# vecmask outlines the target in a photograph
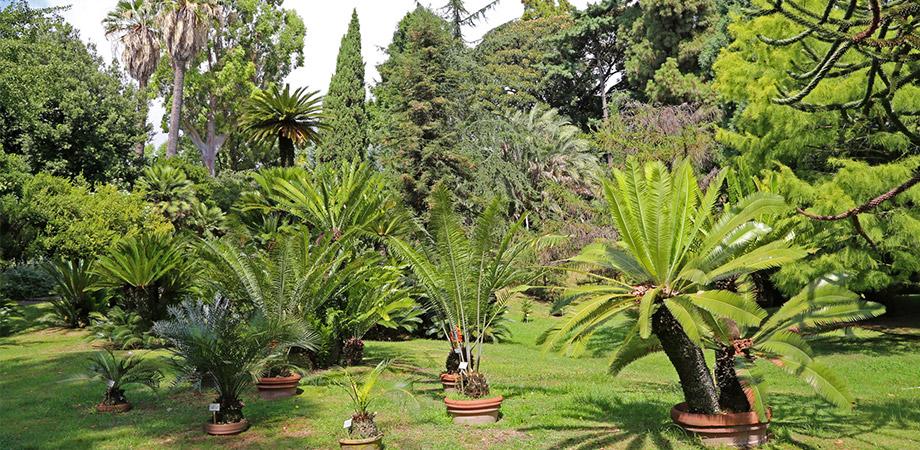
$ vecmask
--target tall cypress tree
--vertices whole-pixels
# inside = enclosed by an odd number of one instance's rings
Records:
[[[323,140],[318,149],[317,154],[318,159],[323,162],[341,159],[350,160],[356,157],[364,158],[368,144],[364,78],[365,72],[364,62],[361,55],[361,44],[360,27],[357,13],[354,9],[347,32],[342,39],[337,59],[336,71],[331,80],[328,92],[324,99],[324,111],[328,117],[329,129],[323,134]]]

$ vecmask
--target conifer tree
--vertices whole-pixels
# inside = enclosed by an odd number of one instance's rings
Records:
[[[461,191],[464,179],[469,179],[472,166],[470,159],[455,147],[458,136],[458,129],[471,99],[463,97],[472,90],[467,77],[471,71],[469,55],[461,41],[452,35],[449,23],[421,5],[401,20],[387,51],[389,59],[379,66],[381,81],[373,89],[375,100],[372,109],[372,128],[376,133],[374,141],[382,146],[378,159],[382,166],[398,180],[408,204],[419,213],[427,212],[426,200],[434,185],[442,181],[453,190],[462,203],[466,197]]]
[[[337,59],[336,71],[331,80],[328,92],[324,99],[324,107],[328,122],[329,128],[324,134],[323,142],[317,150],[317,158],[324,162],[340,159],[351,160],[357,157],[364,158],[368,144],[367,129],[367,114],[365,105],[364,64],[361,54],[361,36],[357,10],[353,11],[347,32],[342,39]]]

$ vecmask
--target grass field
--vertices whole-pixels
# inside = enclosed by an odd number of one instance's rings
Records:
[[[513,342],[487,346],[483,367],[495,391],[505,396],[502,419],[495,425],[473,428],[452,425],[444,410],[440,385],[435,383],[446,352],[441,341],[369,342],[366,348],[367,365],[382,358],[398,358],[397,370],[387,375],[388,383],[410,382],[413,395],[386,394],[374,406],[389,449],[651,448],[687,448],[699,445],[670,424],[668,411],[681,397],[674,371],[661,354],[639,361],[614,379],[606,374],[606,357],[588,354],[577,359],[543,352],[533,344],[537,335],[560,319],[549,317],[539,304],[533,322],[512,324]],[[129,389],[128,394],[136,409],[117,416],[94,413],[93,407],[100,399],[104,389],[102,382],[79,379],[93,350],[80,331],[32,330],[0,340],[0,449],[39,448],[338,448],[336,438],[343,437],[342,422],[349,417],[346,393],[328,383],[328,373],[311,374],[297,398],[272,402],[259,401],[253,392],[246,397],[245,415],[253,423],[250,430],[236,437],[209,437],[200,429],[208,416],[207,405],[214,395],[167,385],[158,392]],[[920,448],[920,336],[902,323],[900,327],[861,332],[859,338],[830,337],[816,345],[816,351],[848,381],[859,405],[853,413],[840,413],[813,396],[807,386],[777,371],[769,390],[774,414],[772,448]],[[40,309],[32,305],[27,312],[34,317]],[[510,317],[517,319],[521,314],[515,309]],[[603,338],[593,346],[603,348]],[[154,359],[164,353],[149,353]]]

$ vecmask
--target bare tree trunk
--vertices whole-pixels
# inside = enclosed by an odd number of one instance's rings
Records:
[[[147,117],[148,113],[147,100],[147,88],[148,82],[147,78],[142,80],[138,80],[139,84],[138,97],[138,104],[137,109],[140,113],[141,117],[141,128],[144,132],[144,140],[135,144],[134,151],[137,158],[143,158],[146,143],[148,135],[147,134]]]
[[[719,389],[719,404],[721,408],[735,412],[747,412],[751,410],[750,404],[742,386],[738,378],[734,365],[735,349],[731,346],[724,346],[716,351],[715,372],[715,376]]]
[[[180,123],[180,118],[183,96],[185,70],[185,65],[182,61],[174,64],[174,77],[172,95],[172,103],[166,154],[166,158],[176,156],[178,151],[178,143]]]
[[[720,412],[718,395],[714,381],[706,363],[702,349],[693,343],[685,333],[677,321],[666,307],[661,306],[653,316],[652,321],[653,331],[661,343],[664,351],[677,372],[687,405],[690,412],[709,414],[716,414]]]
[[[280,163],[282,167],[292,167],[294,164],[294,159],[295,149],[294,144],[292,140],[286,137],[279,135],[279,143],[280,159]]]

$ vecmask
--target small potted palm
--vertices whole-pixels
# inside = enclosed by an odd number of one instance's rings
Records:
[[[129,353],[126,358],[118,358],[111,350],[107,349],[103,352],[98,352],[91,357],[90,370],[93,378],[98,378],[106,382],[107,388],[102,402],[95,407],[98,412],[110,413],[125,412],[130,410],[132,406],[125,396],[125,387],[134,384],[144,385],[152,389],[156,389],[163,377],[162,372],[137,355]]]
[[[187,301],[169,308],[171,319],[157,322],[154,327],[155,333],[170,342],[175,364],[184,378],[197,383],[203,382],[217,390],[217,399],[208,407],[213,416],[205,425],[205,432],[214,435],[226,435],[237,434],[246,430],[250,424],[243,414],[244,405],[241,398],[245,389],[251,386],[266,367],[282,358],[294,343],[286,341],[276,340],[278,336],[268,333],[258,317],[248,317],[244,314],[233,310],[228,300],[220,298],[211,303],[199,301]]]
[[[380,376],[388,367],[390,361],[381,361],[375,368],[361,378],[356,378],[346,369],[342,369],[344,382],[336,383],[348,393],[354,410],[352,416],[346,423],[349,437],[338,440],[342,449],[359,450],[370,450],[382,448],[383,433],[379,431],[375,421],[376,413],[370,412],[370,406],[374,398],[374,389]]]
[[[394,254],[409,264],[426,294],[430,307],[436,314],[450,348],[448,360],[448,373],[452,368],[452,361],[457,362],[456,397],[444,399],[448,412],[457,424],[479,424],[497,422],[503,397],[492,393],[485,376],[481,371],[484,342],[491,327],[501,319],[506,309],[504,305],[513,294],[525,288],[522,284],[528,281],[534,274],[524,262],[530,257],[531,242],[518,238],[524,218],[508,226],[502,217],[500,202],[494,200],[478,218],[469,232],[463,226],[463,221],[455,211],[449,192],[441,185],[432,193],[431,230],[425,234],[427,242],[418,248],[397,237],[388,237],[388,243]],[[442,377],[442,383],[449,387],[448,381]]]

